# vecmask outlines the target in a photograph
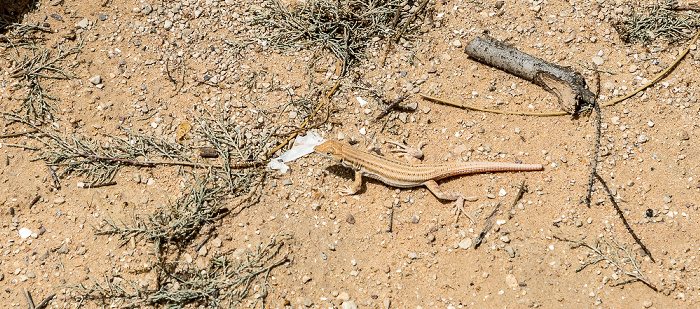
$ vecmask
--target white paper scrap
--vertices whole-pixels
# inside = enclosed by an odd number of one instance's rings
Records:
[[[294,146],[288,151],[284,153],[279,157],[272,160],[267,165],[270,169],[279,170],[281,174],[285,174],[289,167],[283,163],[292,161],[311,153],[314,152],[314,147],[326,141],[326,140],[322,138],[316,133],[309,130],[305,136],[299,136],[295,139]]]

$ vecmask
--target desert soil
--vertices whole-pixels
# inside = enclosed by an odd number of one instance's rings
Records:
[[[593,61],[600,62],[601,103],[631,91],[671,64],[689,42],[624,45],[611,24],[643,4],[625,1],[429,1],[435,23],[425,25],[419,39],[399,42],[380,66],[386,39],[368,41],[367,58],[351,70],[330,102],[330,121],[314,129],[325,138],[354,142],[356,147],[379,146],[388,157],[386,141],[403,141],[414,146],[425,140],[425,162],[484,161],[539,163],[546,167],[542,172],[477,174],[440,181],[443,187],[471,197],[465,208],[477,219],[474,225],[463,217],[455,223],[451,203],[438,201],[426,188],[397,189],[369,179],[357,196],[340,196],[337,189],[352,182],[352,172],[314,153],[291,163],[287,174],[267,173],[259,202],[221,221],[215,240],[189,256],[197,262],[234,248],[251,248],[279,233],[288,234],[283,250],[290,260],[271,272],[271,289],[265,303],[271,308],[466,308],[692,308],[700,305],[697,256],[700,252],[699,220],[700,154],[693,145],[700,137],[698,97],[700,55],[695,46],[669,76],[630,100],[602,110],[603,129],[599,174],[607,181],[632,228],[649,249],[655,262],[643,254],[627,231],[599,183],[589,208],[584,202],[595,137],[594,114],[576,118],[503,115],[459,109],[420,99],[419,93],[494,109],[535,112],[560,111],[556,98],[536,85],[472,60],[462,51],[468,41],[486,32],[530,54],[582,72],[590,85],[594,85]],[[337,60],[324,50],[310,76],[306,67],[315,50],[281,53],[258,41],[245,47],[240,55],[225,39],[256,38],[263,30],[245,21],[267,4],[255,1],[74,1],[45,1],[25,14],[21,23],[48,23],[52,33],[44,33],[46,46],[71,45],[70,32],[85,40],[81,52],[69,62],[77,76],[73,79],[48,81],[49,91],[61,101],[54,131],[96,137],[119,133],[119,125],[147,134],[174,140],[177,126],[184,121],[195,123],[197,106],[230,108],[242,127],[260,122],[254,134],[265,135],[274,124],[300,125],[304,119],[295,105],[283,110],[293,92],[296,98],[308,92],[307,82],[328,89],[337,83]],[[136,273],[153,259],[144,242],[119,247],[118,238],[93,234],[104,218],[129,218],[132,212],[152,213],[180,194],[185,183],[175,167],[125,168],[114,177],[118,185],[89,189],[77,187],[82,177],[61,178],[62,188],[55,189],[43,161],[31,161],[36,152],[6,145],[0,148],[0,308],[27,308],[23,289],[30,291],[36,302],[56,292],[48,308],[76,308],[76,292],[68,286],[116,275],[153,289],[154,272]],[[555,239],[556,234],[593,244],[598,239],[614,240],[635,257],[644,276],[659,289],[657,293],[641,282],[612,286],[629,278],[606,261],[575,271],[594,257],[590,250]],[[0,50],[0,110],[9,111],[19,106],[12,88],[13,61],[8,47]],[[383,90],[388,101],[403,94],[402,107],[378,121],[373,120],[385,108],[366,89],[352,88],[352,84]],[[471,246],[497,203],[501,204],[492,229],[478,249]],[[1,143],[40,146],[28,137],[4,138]],[[180,89],[167,75],[178,62],[187,69],[170,72],[185,83]],[[523,179],[528,189],[521,200],[510,208]],[[17,124],[3,124],[2,135],[25,129]],[[255,71],[258,85],[251,89],[245,83]],[[37,234],[21,239],[21,227]],[[27,206],[37,194],[42,197],[31,209]],[[268,141],[270,148],[283,141],[282,137]],[[99,74],[98,86],[89,80]],[[369,102],[361,107],[358,96]],[[92,301],[83,307],[99,307]]]

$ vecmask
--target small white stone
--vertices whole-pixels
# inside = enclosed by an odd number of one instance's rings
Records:
[[[503,219],[500,219],[495,222],[499,225],[502,225],[506,223],[507,221]]]
[[[472,244],[472,240],[470,238],[466,238],[461,241],[460,240],[459,245],[458,243],[459,248],[464,249],[468,249],[470,248]]]
[[[460,48],[462,45],[459,39],[456,39],[456,40],[452,42],[452,45],[457,48]]]
[[[507,193],[502,187],[499,192],[499,196],[506,196],[507,194]]]
[[[649,127],[653,127],[654,126],[654,122],[650,121],[647,122],[649,123],[647,123]]]
[[[88,27],[89,27],[90,23],[88,19],[87,18],[83,18],[82,20],[75,24],[77,28],[78,27],[84,29]]]
[[[29,237],[32,233],[32,231],[26,228],[22,228],[19,230],[19,234],[22,239],[25,239]]]
[[[102,80],[100,75],[97,75],[93,77],[88,80],[93,84],[96,85],[100,84]]]
[[[166,20],[164,23],[163,29],[164,28],[165,30],[169,30],[171,29],[173,25],[172,21]]]
[[[359,133],[362,135],[366,135],[366,129],[367,128],[363,127],[359,129]]]
[[[357,101],[359,102],[360,106],[361,107],[365,107],[368,103],[367,101],[360,97],[357,97]]]
[[[604,64],[604,59],[602,57],[598,56],[595,57],[594,56],[592,60],[595,65],[600,66]]]
[[[78,182],[77,185],[78,188],[83,188],[85,187],[85,183],[82,182]]]
[[[156,181],[152,178],[149,178],[147,182],[147,186],[148,184],[149,186],[154,184],[155,182]]]

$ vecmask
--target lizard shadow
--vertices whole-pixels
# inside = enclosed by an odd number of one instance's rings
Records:
[[[344,183],[350,186],[355,179],[355,174],[354,169],[338,164],[326,166],[325,170],[330,174],[343,178],[348,182]],[[367,188],[365,183],[369,182],[385,186],[381,181],[365,176],[363,178],[362,185],[359,191],[355,193],[355,195],[365,193]],[[344,184],[340,184],[337,188],[342,188]],[[389,186],[390,188],[394,187]]]

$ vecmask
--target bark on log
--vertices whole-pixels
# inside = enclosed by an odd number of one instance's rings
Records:
[[[535,83],[558,97],[560,106],[563,110],[571,114],[575,114],[580,111],[582,106],[594,106],[596,97],[587,87],[584,77],[578,72],[574,71],[567,67],[560,66],[522,52],[495,39],[488,37],[478,37],[470,41],[465,48],[465,53],[479,61]]]

